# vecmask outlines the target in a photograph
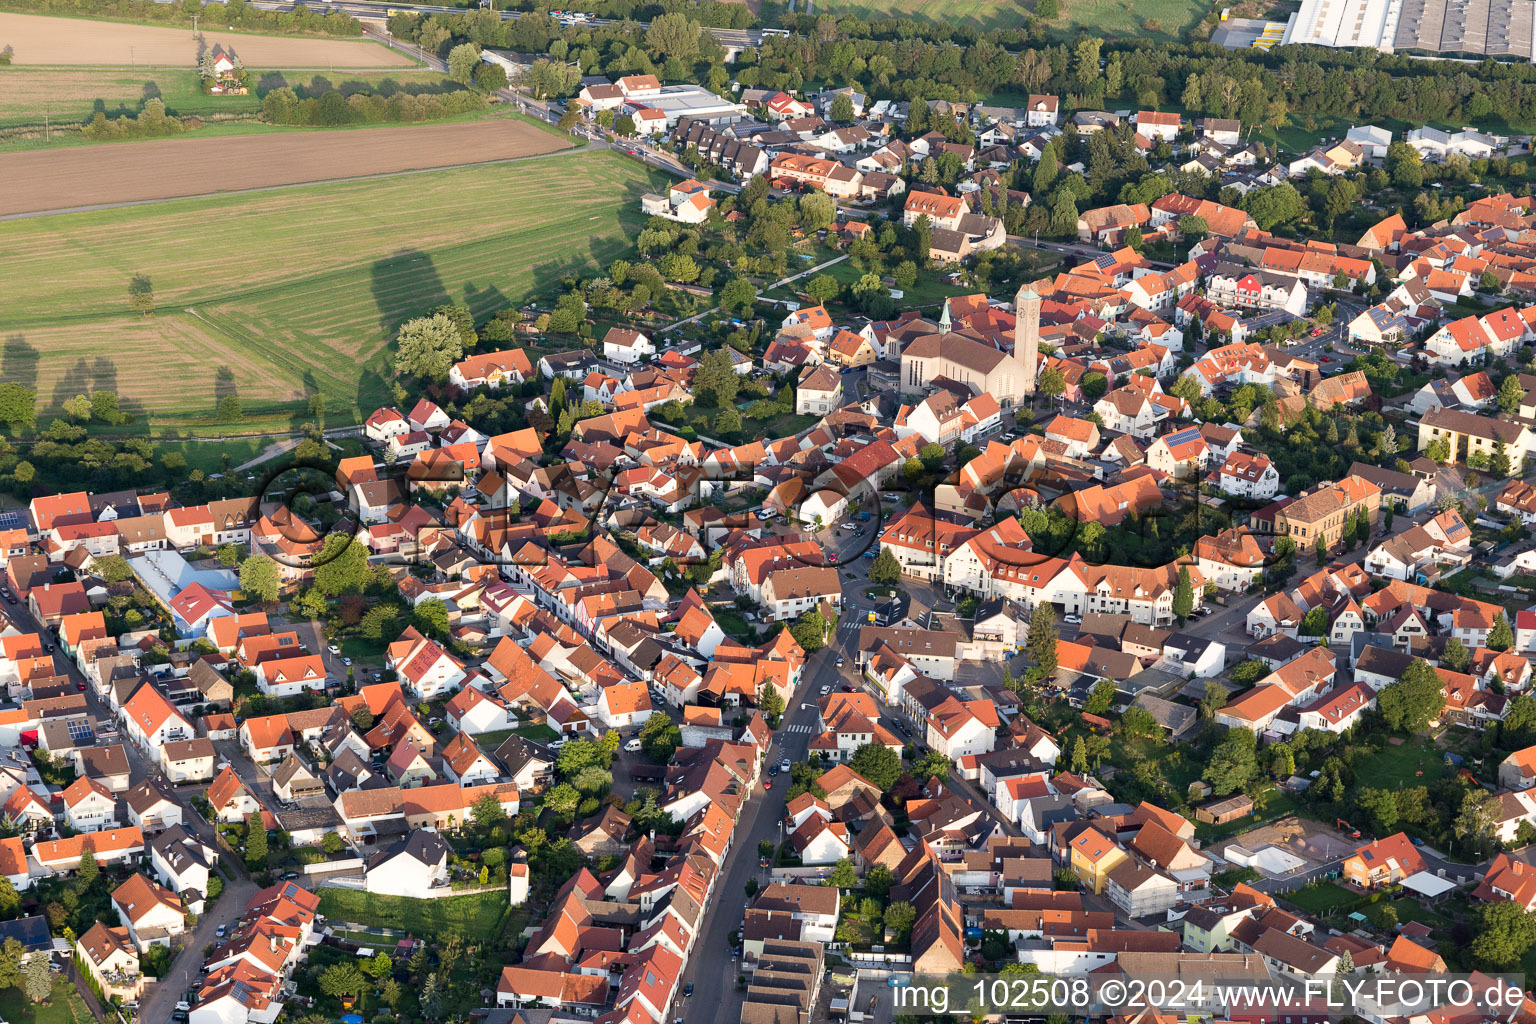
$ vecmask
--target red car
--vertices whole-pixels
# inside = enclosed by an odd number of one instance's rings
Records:
[[[1328,356],[1322,356],[1319,361],[1323,364],[1328,364],[1333,362],[1332,358]]]
[[[838,563],[838,555],[834,552],[828,554],[829,563],[834,565]]]
[[[763,784],[763,788],[766,790],[772,790],[772,784],[771,780],[764,779]]]
[[[1318,337],[1325,333],[1325,328],[1319,327],[1312,331],[1310,334],[1311,337]]]

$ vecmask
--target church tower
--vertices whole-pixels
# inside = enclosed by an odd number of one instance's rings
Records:
[[[1039,354],[1039,323],[1042,300],[1029,284],[1020,287],[1015,299],[1014,310],[1016,317],[1014,356],[1023,363],[1025,370],[1023,389],[1024,395],[1032,395],[1035,391]]]

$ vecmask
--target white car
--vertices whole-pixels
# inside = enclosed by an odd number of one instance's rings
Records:
[[[624,749],[628,752],[637,752],[641,750],[643,746],[640,739],[634,738],[624,744]]]
[[[1067,624],[1077,625],[1081,624],[1081,616],[1069,614],[1063,617],[1063,622]]]
[[[821,696],[825,696],[831,693],[831,689],[830,685],[823,685],[819,692]]]
[[[334,655],[340,655],[341,651],[339,645],[335,644],[328,645],[328,651]]]
[[[781,772],[787,773],[791,770],[792,764],[788,758],[783,758],[780,763],[779,768]]]

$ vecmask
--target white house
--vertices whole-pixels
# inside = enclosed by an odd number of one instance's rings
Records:
[[[258,689],[265,695],[276,697],[291,697],[307,691],[320,691],[326,689],[327,679],[323,660],[320,655],[302,655],[265,661],[257,665],[254,672]]]
[[[995,707],[989,699],[963,702],[952,695],[928,713],[925,738],[928,746],[953,760],[972,754],[988,753],[995,748],[996,732],[999,724]]]
[[[215,868],[218,857],[217,851],[203,843],[183,826],[177,824],[156,837],[150,844],[151,866],[157,877],[170,891],[180,894],[189,912],[201,915],[203,903],[207,896],[210,874]]]
[[[431,898],[432,890],[447,885],[447,861],[449,848],[434,830],[419,829],[412,834],[403,846],[378,853],[368,860],[365,877],[365,889],[372,894],[418,898]]]
[[[618,729],[642,724],[654,713],[646,683],[636,680],[627,680],[602,687],[598,695],[596,714],[599,721],[608,728]]]
[[[107,787],[93,778],[81,775],[63,793],[66,821],[77,832],[88,833],[117,828],[119,824],[116,818],[116,800]]]
[[[140,873],[136,873],[112,892],[112,902],[122,925],[127,928],[135,946],[142,953],[152,945],[170,946],[173,938],[185,932],[185,917],[179,896]]]
[[[644,358],[655,355],[656,348],[648,336],[632,329],[614,327],[608,331],[603,340],[603,350],[604,358],[615,363],[628,365],[638,363]]]

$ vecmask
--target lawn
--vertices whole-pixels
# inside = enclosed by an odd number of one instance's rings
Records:
[[[557,288],[562,274],[603,264],[630,247],[629,232],[639,223],[638,196],[650,186],[645,170],[616,156],[596,153],[288,189],[0,222],[0,278],[23,283],[0,311],[0,378],[37,388],[40,420],[80,391],[111,389],[159,435],[235,434],[287,427],[307,419],[307,395],[322,392],[331,425],[354,422],[388,399],[389,336],[401,322],[441,302],[465,302],[480,316]],[[127,310],[127,282],[137,272],[151,277],[159,313],[146,319]],[[212,424],[214,402],[230,393],[241,396],[246,419],[238,424]],[[581,202],[562,201],[579,188]]]
[[[1446,774],[1443,754],[1428,737],[1415,736],[1398,745],[1385,741],[1372,757],[1353,765],[1357,778],[1370,781],[1373,786],[1390,790],[1395,790],[1421,785],[1429,786]]]
[[[505,893],[499,891],[426,900],[370,894],[355,890],[324,887],[319,889],[321,914],[332,920],[400,931],[408,935],[430,939],[457,935],[468,941],[484,942],[500,935],[510,907]]]
[[[61,976],[55,976],[52,996],[46,1004],[33,1004],[28,1001],[21,986],[0,991],[0,1019],[12,1024],[88,1024],[95,1019],[71,982]]]
[[[1337,908],[1355,902],[1361,896],[1329,881],[1317,885],[1304,887],[1292,893],[1285,894],[1282,898],[1314,914],[1327,916]]]
[[[1061,14],[1047,23],[1049,27],[1066,35],[1085,28],[1099,35],[1137,35],[1166,40],[1181,37],[1203,17],[1209,8],[1193,0],[1083,0],[1061,0]],[[813,10],[817,14],[853,14],[865,19],[904,18],[962,26],[984,31],[1021,28],[1025,12],[1034,10],[1033,2],[1027,6],[1014,0],[816,0]]]

